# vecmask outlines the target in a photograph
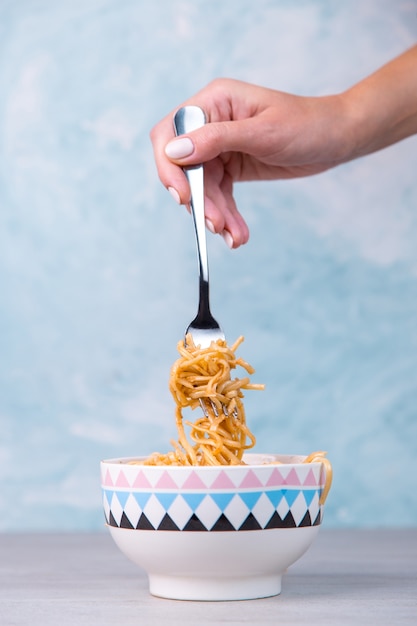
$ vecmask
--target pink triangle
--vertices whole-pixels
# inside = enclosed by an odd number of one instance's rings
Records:
[[[151,485],[145,475],[141,470],[137,475],[133,483],[132,487],[137,488],[151,488]]]
[[[312,469],[310,467],[310,469],[303,483],[303,485],[310,486],[317,486],[317,482]]]
[[[273,472],[272,472],[270,477],[267,482],[267,486],[280,486],[286,483],[279,469],[275,468],[274,468]]]
[[[190,489],[205,489],[206,487],[202,480],[201,479],[196,472],[193,471],[187,478],[183,485],[183,488]]]
[[[241,488],[246,488],[261,487],[263,486],[256,475],[253,471],[254,470],[249,470],[246,474],[243,480],[240,485]]]
[[[114,485],[113,481],[110,474],[109,469],[107,469],[104,479],[103,484],[106,486],[113,487]]]
[[[294,468],[292,468],[284,481],[284,484],[299,485],[300,485],[300,481],[298,476]]]
[[[115,485],[119,487],[128,487],[130,486],[123,471],[120,471],[120,472],[117,478]]]
[[[221,471],[218,475],[215,480],[211,486],[211,488],[220,489],[230,489],[230,488],[234,489],[236,488],[229,477],[228,476],[224,471]]]
[[[167,471],[164,471],[155,486],[157,488],[171,489],[175,489],[178,487],[177,486],[174,481],[170,475]]]

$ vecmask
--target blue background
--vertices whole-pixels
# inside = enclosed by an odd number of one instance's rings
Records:
[[[176,356],[176,344],[196,310],[197,268],[193,230],[189,214],[175,203],[157,179],[149,137],[150,128],[165,114],[216,76],[228,76],[300,94],[319,95],[343,90],[413,44],[417,34],[417,2],[384,0],[360,2],[265,0],[157,0],[0,0],[0,530],[103,529],[98,465],[101,458],[167,451],[175,434],[173,403],[168,390],[169,369]],[[327,527],[412,526],[417,520],[417,244],[417,141],[415,137],[379,153],[312,178],[294,181],[242,184],[235,189],[239,205],[251,228],[250,243],[234,252],[218,237],[209,236],[212,307],[230,339],[246,336],[239,353],[256,367],[254,382],[266,382],[266,391],[246,394],[247,421],[257,437],[257,452],[303,453],[325,448],[336,473],[325,516]]]

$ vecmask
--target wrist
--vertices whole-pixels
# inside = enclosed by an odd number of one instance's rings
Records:
[[[415,47],[349,89],[340,96],[344,103],[350,135],[352,140],[351,150],[352,158],[363,156],[384,148],[405,138],[417,132],[417,47]]]

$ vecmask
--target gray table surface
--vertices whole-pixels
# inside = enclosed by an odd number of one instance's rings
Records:
[[[146,575],[120,553],[107,532],[92,534],[0,534],[0,626],[79,626],[182,625],[203,626],[207,624],[252,624],[258,626],[273,624],[313,626],[317,625],[392,626],[417,623],[417,529],[391,530],[338,530],[322,528],[313,546],[284,576],[282,594],[273,598],[235,602],[185,602],[160,599],[149,595]]]

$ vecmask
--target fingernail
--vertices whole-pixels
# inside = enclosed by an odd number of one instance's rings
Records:
[[[233,248],[233,239],[229,231],[225,230],[222,232],[222,236],[227,246],[231,249]]]
[[[186,157],[192,154],[194,150],[194,145],[192,141],[187,137],[183,137],[169,142],[165,148],[165,153],[169,158],[178,159]]]
[[[206,218],[205,221],[206,226],[209,231],[214,234],[216,232],[213,224],[210,220]]]
[[[181,200],[179,195],[176,189],[172,187],[168,187],[168,190],[171,195],[178,204],[181,204]]]

